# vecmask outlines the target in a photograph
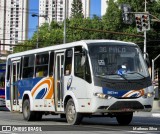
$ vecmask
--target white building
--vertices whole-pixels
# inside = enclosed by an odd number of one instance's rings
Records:
[[[101,16],[105,15],[106,11],[108,7],[108,4],[109,0],[101,0]],[[115,3],[117,0],[114,0]]]
[[[1,15],[0,24],[0,40],[1,44],[7,44],[5,45],[1,45],[0,48],[0,52],[1,54],[7,51],[13,51],[13,46],[8,46],[11,45],[9,44],[14,45],[27,39],[28,35],[28,9],[28,0],[0,0],[0,17]]]
[[[58,22],[62,22],[64,19],[65,0],[39,0],[39,14],[42,15],[47,15],[48,17],[49,18],[39,17],[39,25],[41,25],[46,22],[47,22],[47,23],[52,21],[53,20],[57,21]],[[85,18],[89,17],[90,15],[90,0],[82,0],[83,8],[82,6],[83,10],[83,13]],[[71,17],[71,12],[72,4],[73,0],[66,0],[67,4],[66,2],[66,17],[69,18]]]
[[[108,5],[108,1],[110,0],[101,0],[101,16],[105,15]]]

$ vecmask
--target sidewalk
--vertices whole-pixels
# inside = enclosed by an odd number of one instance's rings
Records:
[[[134,115],[135,116],[147,117],[151,117],[160,118],[160,100],[155,100],[153,103],[153,107],[151,112],[135,112]]]
[[[159,111],[160,113],[160,100],[154,100],[153,105],[152,111]]]

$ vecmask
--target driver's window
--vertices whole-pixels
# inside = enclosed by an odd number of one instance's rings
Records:
[[[84,65],[81,65],[82,53],[82,47],[81,46],[77,46],[76,48],[75,46],[74,57],[74,72],[75,76],[79,77],[83,79],[84,79],[84,68],[85,70]]]
[[[74,72],[75,76],[76,76],[85,80],[90,83],[91,83],[91,75],[90,71],[89,62],[87,57],[88,56],[84,54],[82,50],[82,47],[81,46],[77,46],[76,48],[75,46],[74,53]]]

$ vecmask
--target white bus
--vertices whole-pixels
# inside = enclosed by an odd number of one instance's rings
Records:
[[[73,125],[80,123],[83,117],[96,115],[103,116],[115,117],[120,125],[128,125],[131,121],[133,116],[133,112],[138,111],[151,111],[154,97],[154,92],[146,63],[138,46],[133,43],[111,40],[84,40],[75,42],[53,46],[12,54],[7,57],[6,74],[5,83],[6,81],[5,92],[6,106],[11,111],[18,111],[23,113],[24,119],[28,121],[41,120],[43,114],[59,114],[66,117],[68,123]]]

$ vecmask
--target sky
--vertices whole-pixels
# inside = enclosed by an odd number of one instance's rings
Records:
[[[36,17],[32,17],[33,12],[34,13],[38,13],[39,7],[38,8],[39,4],[39,0],[29,0],[29,11],[30,9],[29,14],[29,28],[28,32],[29,30],[28,38],[30,39],[32,36],[38,25],[38,18]],[[100,8],[101,0],[90,0],[90,5],[91,3],[90,8],[91,6],[90,16],[92,17],[95,13],[95,15],[100,16],[101,12]]]

